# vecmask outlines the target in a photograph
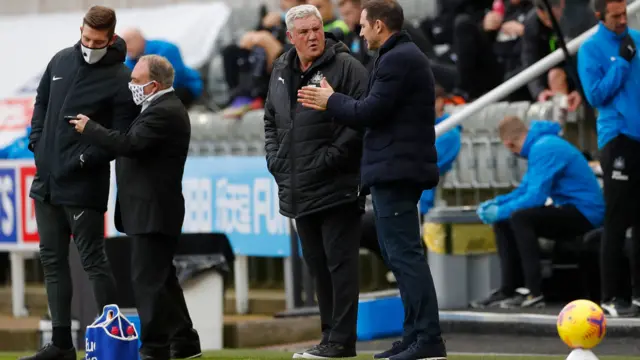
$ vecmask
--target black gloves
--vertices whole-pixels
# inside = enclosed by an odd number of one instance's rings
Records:
[[[636,46],[633,40],[629,34],[627,34],[625,38],[622,41],[620,45],[619,54],[620,56],[629,62],[632,60],[636,53]]]

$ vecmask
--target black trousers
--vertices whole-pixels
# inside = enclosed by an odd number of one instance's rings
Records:
[[[371,193],[374,207],[376,228],[382,256],[388,266],[395,276],[403,303],[405,316],[404,322],[403,341],[410,344],[416,341],[427,343],[438,343],[442,341],[436,292],[429,266],[425,255],[424,246],[420,236],[420,223],[417,204],[422,193],[422,188],[410,183],[391,183],[393,184],[376,185],[371,188]]]
[[[176,95],[181,101],[185,107],[185,108],[189,108],[195,101],[196,99],[192,92],[188,88],[182,87],[178,87],[174,90]]]
[[[593,225],[573,206],[561,207],[547,206],[525,209],[513,213],[510,219],[496,223],[494,227],[498,252],[500,258],[502,282],[502,290],[508,294],[513,293],[516,288],[523,286],[529,289],[534,296],[542,295],[542,280],[541,257],[538,238],[542,237],[560,241],[565,239],[570,240],[583,235],[593,229]]]
[[[0,252],[0,286],[1,286],[7,283],[9,276],[9,253],[5,252]]]
[[[348,346],[354,346],[357,339],[356,328],[359,294],[359,248],[361,236],[361,211],[356,203],[350,203],[296,219],[296,227],[301,241],[303,256],[310,273],[315,280],[318,301],[320,312],[323,341],[339,343]]]
[[[505,60],[513,63],[501,63],[493,50],[494,43],[481,27],[475,17],[463,14],[456,17],[454,28],[454,50],[457,56],[457,88],[467,93],[470,99],[475,99],[500,85],[520,68],[519,53]],[[508,97],[510,101],[531,101],[527,86],[523,86]]]
[[[621,268],[620,263],[625,260],[624,252],[626,232],[628,228],[632,227],[633,236],[629,257],[631,275],[632,295],[640,298],[640,260],[638,256],[640,248],[640,159],[638,155],[640,151],[640,143],[624,136],[620,135],[606,144],[602,151],[601,162],[603,173],[604,193],[606,205],[603,234],[601,248],[601,265],[602,301],[608,301],[615,297],[622,297],[630,285],[620,280],[625,278],[620,274]]]
[[[71,327],[72,282],[68,258],[69,252],[69,243],[72,235],[80,256],[83,267],[87,273],[93,288],[95,299],[100,310],[106,305],[116,303],[116,289],[115,282],[104,248],[104,213],[96,210],[54,205],[35,200],[35,212],[40,242],[40,258],[43,268],[48,301],[51,314],[53,327]]]
[[[181,287],[176,276],[176,269],[173,264],[173,258],[176,250],[179,237],[159,234],[132,235],[132,252],[131,257],[132,281],[135,300],[142,328],[140,338],[142,345],[140,351],[159,360],[169,359],[169,350],[170,342],[190,335],[193,324],[189,314]]]

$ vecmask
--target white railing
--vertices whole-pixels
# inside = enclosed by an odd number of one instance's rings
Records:
[[[562,49],[558,49],[547,56],[481,97],[467,105],[462,109],[454,113],[446,120],[435,126],[436,137],[458,125],[471,115],[481,110],[485,107],[506,97],[539,76],[546,73],[550,69],[560,63],[566,58]],[[596,31],[597,25],[566,44],[567,48],[571,55],[576,53],[582,43],[592,35]],[[640,1],[634,1],[628,5],[627,13],[631,21],[632,16],[640,15]]]

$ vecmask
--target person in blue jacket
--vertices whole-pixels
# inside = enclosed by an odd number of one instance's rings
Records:
[[[461,136],[462,126],[457,126],[443,134],[435,140],[435,144],[437,155],[437,164],[441,177],[451,170],[460,150],[461,144]],[[435,125],[447,119],[450,115],[446,113],[444,108],[446,103],[450,102],[450,98],[445,91],[440,85],[436,84],[435,88],[436,96],[435,109],[436,107],[436,116]],[[435,194],[435,189],[423,190],[419,204],[421,218],[434,206]]]
[[[557,123],[545,121],[533,121],[529,128],[519,117],[507,117],[499,123],[500,137],[505,147],[515,154],[527,160],[527,170],[519,186],[511,192],[480,204],[476,212],[484,223],[493,225],[501,264],[502,283],[500,289],[491,294],[488,298],[472,302],[471,307],[486,307],[498,305],[502,307],[544,307],[544,298],[541,290],[542,278],[539,237],[557,240],[574,239],[601,225],[604,215],[604,200],[600,186],[584,155],[575,147],[559,136],[562,127]],[[547,206],[549,197],[553,203]]]
[[[0,159],[33,159],[33,153],[28,149],[29,137],[31,130],[30,125],[27,129],[26,135],[17,139],[7,146],[1,149],[0,150]]]
[[[627,27],[626,1],[620,0],[595,0],[594,5],[599,23],[596,33],[584,42],[578,53],[578,73],[588,101],[598,112],[597,127],[598,145],[601,150],[600,164],[602,168],[606,208],[600,254],[601,258],[602,308],[610,317],[637,315],[640,305],[640,258],[631,260],[631,283],[623,284],[620,263],[625,260],[624,247],[627,228],[633,227],[633,246],[640,246],[640,184],[640,131],[640,81],[640,60],[636,54],[636,44],[640,39],[640,32]],[[624,300],[624,293],[632,286],[632,301]],[[634,248],[631,253],[639,253]]]
[[[167,58],[172,65],[175,72],[174,85],[173,85],[175,93],[187,108],[203,95],[203,81],[198,71],[187,66],[184,62],[179,49],[175,44],[161,40],[153,40],[145,39],[143,35],[139,29],[128,29],[122,32],[121,36],[125,41],[127,45],[127,56],[125,63],[130,69],[134,68],[139,58],[144,55],[159,55]]]

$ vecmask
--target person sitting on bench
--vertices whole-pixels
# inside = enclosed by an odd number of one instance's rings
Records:
[[[538,237],[556,240],[571,239],[581,236],[602,224],[604,213],[604,201],[602,192],[595,176],[582,153],[559,135],[561,128],[559,124],[546,121],[533,121],[529,128],[520,118],[508,116],[499,123],[499,135],[505,147],[518,156],[528,160],[527,171],[518,187],[508,194],[499,196],[480,205],[476,211],[484,224],[493,224],[501,266],[502,286],[486,298],[470,303],[472,307],[479,308],[499,305],[505,308],[543,307],[541,258]],[[552,199],[553,205],[546,205],[548,198]]]
[[[435,144],[437,155],[437,163],[441,177],[445,176],[452,168],[461,148],[461,136],[462,126],[458,125],[443,134],[435,140]],[[446,120],[451,115],[445,111],[445,105],[460,105],[465,102],[458,96],[447,94],[444,88],[436,83],[435,88],[436,99],[435,103],[436,113],[436,125]],[[436,188],[424,190],[419,201],[419,208],[421,220],[435,204],[435,196]]]

